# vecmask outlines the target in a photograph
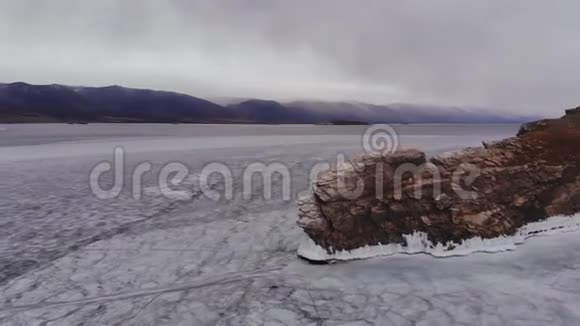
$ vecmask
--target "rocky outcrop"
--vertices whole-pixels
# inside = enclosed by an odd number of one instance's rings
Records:
[[[475,237],[490,238],[512,234],[524,225],[558,215],[571,215],[580,211],[580,108],[570,110],[560,119],[542,121],[523,126],[518,136],[478,148],[469,148],[459,153],[437,157],[427,160],[425,154],[416,150],[406,150],[387,155],[364,155],[321,174],[313,187],[313,196],[299,201],[299,225],[316,244],[331,253],[335,251],[350,250],[369,245],[405,244],[405,235],[424,231],[432,243],[451,244]]]

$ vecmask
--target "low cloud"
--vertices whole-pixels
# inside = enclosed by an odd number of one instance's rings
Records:
[[[279,99],[314,98],[332,100],[357,100],[377,103],[406,102],[479,106],[525,113],[560,114],[562,109],[580,104],[577,87],[580,83],[580,45],[577,41],[580,5],[577,1],[496,0],[486,1],[453,0],[425,1],[342,0],[294,1],[268,0],[229,1],[202,0],[196,1],[112,0],[90,1],[58,0],[48,1],[0,0],[0,39],[3,54],[0,63],[0,74],[4,82],[17,81],[95,85],[118,84],[176,90],[200,96],[257,97]]]

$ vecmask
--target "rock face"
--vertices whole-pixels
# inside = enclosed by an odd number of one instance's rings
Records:
[[[524,125],[517,136],[479,148],[469,148],[457,154],[437,157],[427,161],[424,153],[416,150],[407,150],[388,155],[366,155],[355,158],[349,163],[322,173],[314,185],[313,197],[299,201],[299,225],[316,244],[327,250],[329,254],[334,252],[381,244],[405,244],[405,235],[424,231],[432,243],[458,243],[474,237],[489,238],[512,234],[525,224],[558,215],[572,215],[580,211],[580,107],[569,111],[560,119],[543,121]]]

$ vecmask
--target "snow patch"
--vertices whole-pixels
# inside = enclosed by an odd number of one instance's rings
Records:
[[[484,239],[477,237],[465,240],[461,243],[450,243],[444,244],[440,243],[434,244],[429,240],[426,233],[418,232],[404,236],[407,245],[394,244],[367,246],[348,251],[336,251],[330,253],[309,238],[301,244],[298,250],[298,255],[312,261],[341,261],[363,259],[400,254],[427,254],[437,257],[463,256],[478,252],[492,253],[515,250],[517,246],[524,243],[527,239],[535,236],[556,234],[576,231],[580,231],[580,214],[572,216],[555,216],[539,222],[530,223],[522,227],[512,236],[502,236],[491,239]]]
[[[469,147],[465,148],[461,148],[444,152],[438,153],[432,156],[433,159],[442,160],[443,160],[455,157],[460,155],[464,155],[475,151],[480,148],[478,147]]]

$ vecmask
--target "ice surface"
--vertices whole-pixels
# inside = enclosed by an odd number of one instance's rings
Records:
[[[575,232],[531,239],[514,251],[437,259],[427,255],[398,255],[325,266],[310,265],[297,258],[297,250],[305,234],[296,226],[297,206],[279,199],[279,189],[271,202],[257,197],[215,203],[198,196],[197,190],[185,184],[192,194],[192,201],[166,198],[152,187],[161,165],[170,161],[183,162],[195,173],[208,162],[218,161],[230,165],[236,177],[251,161],[280,162],[288,165],[295,177],[292,184],[294,194],[309,188],[307,178],[310,167],[321,160],[332,160],[338,151],[349,154],[361,152],[359,129],[348,127],[295,126],[162,126],[152,125],[50,126],[10,125],[0,138],[1,155],[15,154],[0,161],[0,325],[371,325],[577,325],[580,321],[580,243]],[[142,200],[133,200],[129,188],[115,200],[100,200],[89,194],[88,171],[99,161],[112,158],[113,147],[119,143],[139,144],[127,157],[127,169],[142,161],[151,161],[155,170],[145,176],[145,191]],[[479,144],[482,139],[504,138],[517,132],[517,125],[510,128],[455,126],[405,126],[410,131],[400,136],[403,146],[416,146],[433,153]],[[251,146],[251,136],[309,136],[308,143],[295,144],[296,137],[274,143]],[[190,146],[201,143],[200,137],[236,137],[240,139],[212,147]],[[320,135],[335,137],[328,142],[316,142]],[[170,150],[147,144],[171,145]],[[31,154],[17,146],[30,145]],[[237,146],[246,140],[249,146]]]
[[[573,216],[556,216],[542,221],[531,223],[522,227],[513,235],[487,239],[476,237],[464,240],[461,244],[450,242],[445,244],[439,243],[434,244],[428,238],[428,234],[420,232],[403,236],[407,245],[397,244],[391,244],[371,246],[367,246],[347,251],[338,251],[330,249],[331,253],[314,243],[312,239],[308,238],[303,241],[298,250],[300,256],[312,261],[342,261],[362,259],[400,254],[426,254],[436,257],[442,257],[463,256],[479,252],[492,253],[513,250],[519,245],[523,244],[527,239],[535,236],[559,234],[569,232],[580,231],[580,214]]]

